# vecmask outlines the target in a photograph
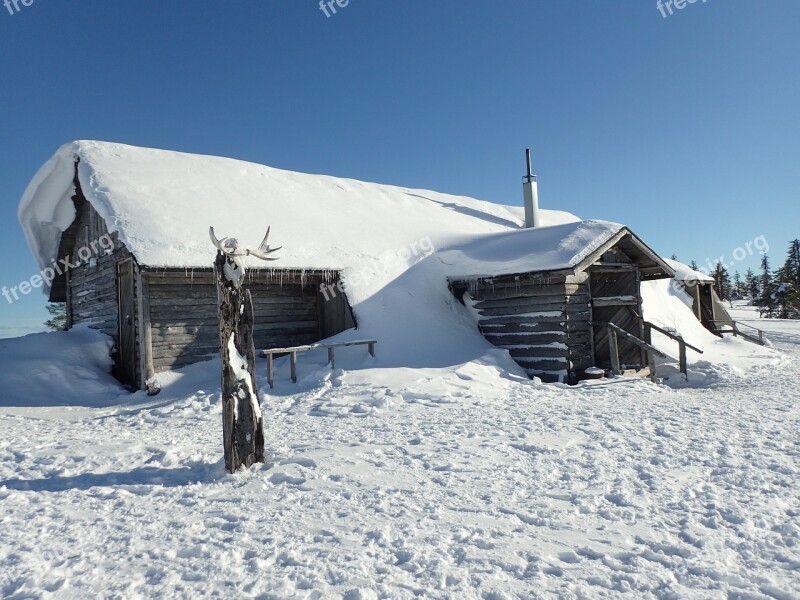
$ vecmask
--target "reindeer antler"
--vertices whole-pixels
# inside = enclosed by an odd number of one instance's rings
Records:
[[[257,258],[267,261],[279,260],[277,257],[270,257],[269,255],[281,249],[281,247],[271,249],[268,244],[268,240],[271,228],[268,227],[266,234],[259,247],[255,250],[247,249],[243,251],[239,251],[239,246],[238,241],[234,238],[224,238],[220,240],[216,237],[213,226],[209,228],[209,235],[214,246],[223,253],[231,257],[240,257],[252,255]]]
[[[270,233],[271,227],[268,227],[266,234],[257,250],[246,250],[247,254],[267,261],[278,260],[278,257],[269,257],[268,255],[280,250],[282,247],[271,249],[268,244],[268,240]]]

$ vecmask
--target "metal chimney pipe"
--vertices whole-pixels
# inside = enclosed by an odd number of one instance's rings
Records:
[[[526,153],[527,173],[524,179],[523,187],[524,195],[525,219],[525,228],[532,228],[541,226],[539,211],[538,200],[538,184],[536,176],[532,173],[531,158],[531,150],[526,148]]]

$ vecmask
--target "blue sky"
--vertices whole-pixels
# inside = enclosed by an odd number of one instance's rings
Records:
[[[729,262],[735,249],[765,235],[774,264],[782,262],[789,240],[800,236],[800,1],[698,0],[664,19],[653,0],[596,1],[584,0],[406,0],[402,1],[354,0],[327,18],[316,0],[264,0],[165,2],[150,0],[86,0],[67,2],[35,1],[29,6],[0,8],[0,255],[0,285],[16,285],[37,272],[16,218],[17,202],[33,174],[60,145],[74,139],[97,139],[240,158],[284,168],[450,192],[521,205],[524,147],[532,146],[542,206],[625,223],[662,254],[699,262],[724,255]],[[35,293],[10,306],[0,297],[0,336],[27,331],[45,318],[44,297]],[[757,267],[757,255],[736,265]]]

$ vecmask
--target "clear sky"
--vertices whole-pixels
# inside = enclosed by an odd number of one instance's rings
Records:
[[[18,12],[11,1],[0,8],[0,257],[0,285],[14,286],[37,272],[16,218],[17,203],[32,175],[61,144],[76,139],[95,139],[239,158],[279,167],[461,194],[511,204],[522,204],[523,148],[532,146],[542,207],[567,210],[584,217],[624,222],[661,254],[699,262],[722,256],[731,263],[734,250],[764,235],[774,264],[783,261],[789,240],[800,236],[800,2],[793,0],[701,0],[660,11],[655,0],[402,0],[354,0],[327,18],[316,0],[161,1],[143,0],[18,1]],[[0,296],[0,336],[25,331],[45,318],[43,295],[36,293],[11,306]],[[735,265],[758,267],[757,255]]]

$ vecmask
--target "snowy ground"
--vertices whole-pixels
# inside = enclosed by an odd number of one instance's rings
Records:
[[[786,356],[762,363],[750,371],[699,362],[691,374],[704,388],[629,380],[576,387],[538,385],[506,374],[486,361],[436,369],[382,368],[355,349],[337,360],[346,370],[324,371],[321,357],[300,358],[302,380],[294,387],[282,371],[275,391],[262,393],[270,463],[229,477],[221,464],[221,432],[216,363],[199,364],[167,379],[161,396],[127,395],[106,377],[89,374],[103,342],[82,331],[0,342],[0,429],[0,596],[10,598],[258,597],[263,598],[616,598],[800,598],[800,394],[797,381],[800,352],[800,323],[758,321]],[[31,349],[71,335],[58,350],[83,368],[73,380],[58,381]],[[28,397],[7,384],[22,370],[38,386]],[[88,385],[85,400],[74,392]]]

